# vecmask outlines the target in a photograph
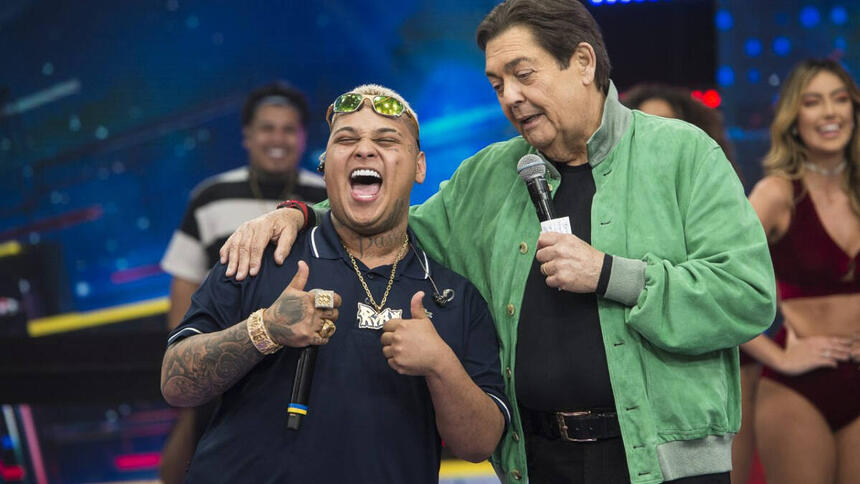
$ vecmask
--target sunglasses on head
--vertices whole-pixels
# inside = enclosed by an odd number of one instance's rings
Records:
[[[373,110],[378,114],[389,117],[400,117],[405,111],[408,113],[403,103],[397,99],[391,96],[363,94],[352,92],[348,92],[337,97],[333,104],[329,107],[326,119],[330,126],[334,113],[350,113],[359,110],[365,98],[370,99]]]
[[[326,114],[326,118],[327,124],[331,127],[334,114],[341,113],[351,113],[359,110],[363,104],[364,99],[370,99],[372,108],[376,113],[387,117],[398,118],[405,113],[414,126],[415,130],[416,140],[418,135],[418,125],[417,120],[414,115],[401,101],[394,97],[382,95],[373,95],[350,92],[338,96],[334,102],[330,105]]]

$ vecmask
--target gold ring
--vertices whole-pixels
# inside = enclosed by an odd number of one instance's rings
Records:
[[[545,264],[541,264],[540,269],[540,271],[544,276],[548,276],[548,274],[545,267]]]
[[[313,289],[308,292],[314,293],[314,307],[317,309],[334,309],[334,291],[331,290]]]
[[[331,320],[327,319],[323,319],[323,327],[319,330],[318,334],[324,339],[328,339],[334,334],[336,330],[336,326]]]

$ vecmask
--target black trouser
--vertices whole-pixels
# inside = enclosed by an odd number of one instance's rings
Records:
[[[527,434],[525,438],[529,483],[534,484],[554,484],[565,483],[588,484],[626,484],[630,482],[622,439],[618,437],[589,442],[568,442],[557,439],[550,439],[534,434]],[[676,484],[730,484],[730,472],[683,478],[665,482]]]

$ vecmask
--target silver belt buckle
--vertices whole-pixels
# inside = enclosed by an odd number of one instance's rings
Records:
[[[563,412],[556,412],[555,414],[559,429],[560,436],[563,441],[574,442],[593,442],[598,440],[597,438],[583,439],[578,439],[569,437],[567,432],[568,428],[566,424],[565,417],[569,417],[571,416],[576,417],[589,415],[593,412],[585,410],[587,411]]]

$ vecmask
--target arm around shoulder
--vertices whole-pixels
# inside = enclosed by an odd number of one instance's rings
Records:
[[[286,208],[275,210],[245,222],[231,235],[219,250],[220,262],[226,265],[226,275],[240,281],[244,280],[247,275],[256,276],[260,269],[263,253],[270,242],[277,242],[277,247],[274,253],[275,260],[280,266],[287,257],[298,234],[307,221],[308,214],[297,208]]]

